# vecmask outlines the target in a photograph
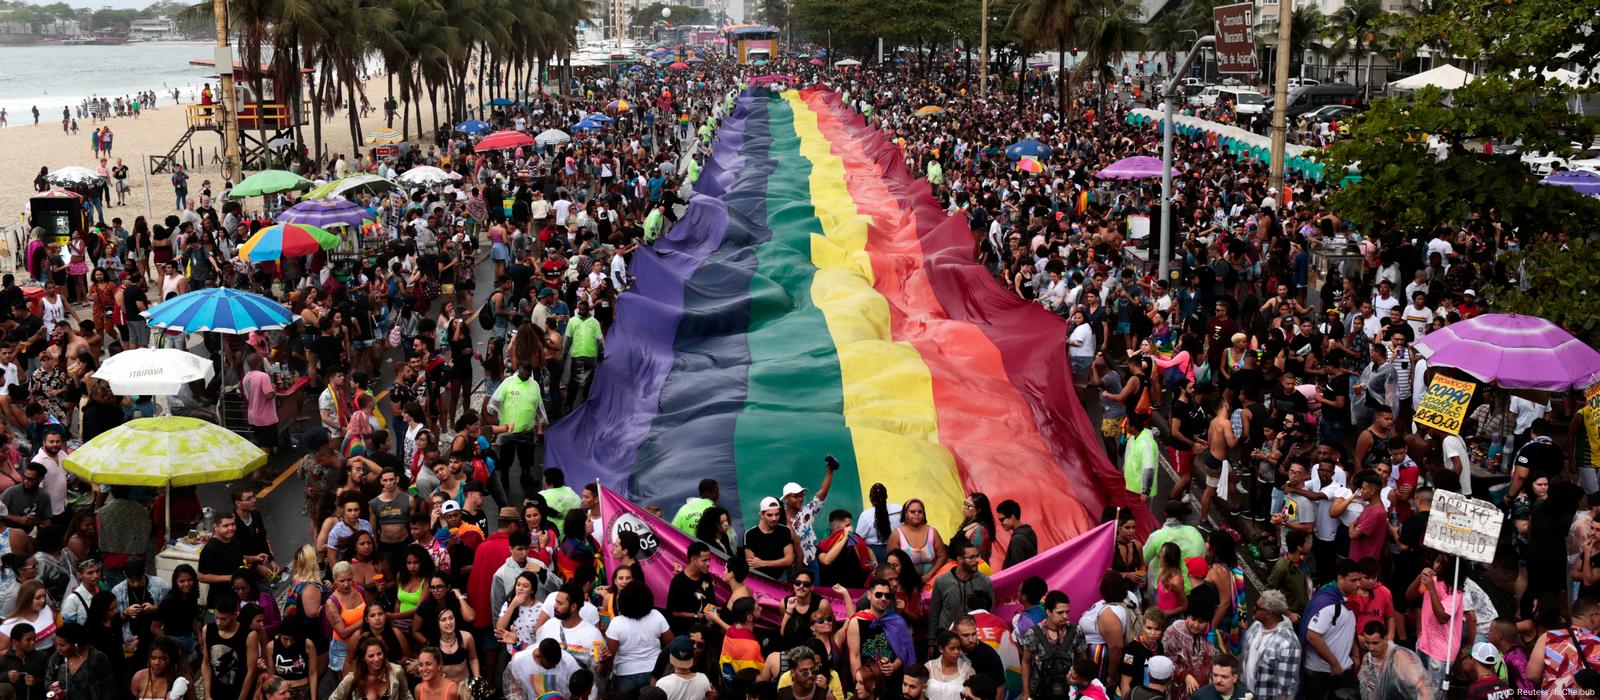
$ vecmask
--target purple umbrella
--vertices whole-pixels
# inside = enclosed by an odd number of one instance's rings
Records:
[[[1163,164],[1162,159],[1148,156],[1134,156],[1117,161],[1099,172],[1098,177],[1105,179],[1131,180],[1161,177],[1163,170]],[[1174,166],[1174,173],[1180,172],[1178,167]]]
[[[1431,367],[1451,367],[1462,371],[1481,381],[1510,389],[1527,389],[1564,392],[1576,388],[1586,388],[1600,378],[1600,354],[1551,322],[1538,317],[1510,314],[1488,314],[1451,324],[1418,340],[1414,345]]]
[[[280,223],[291,223],[315,226],[322,228],[345,226],[354,231],[359,231],[364,222],[372,219],[366,208],[352,201],[336,198],[301,201],[277,216],[276,221]]]
[[[1564,186],[1569,187],[1584,195],[1591,196],[1600,196],[1600,173],[1587,170],[1574,170],[1555,173],[1542,180],[1543,184]]]

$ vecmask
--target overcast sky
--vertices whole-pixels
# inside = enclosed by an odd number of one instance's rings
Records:
[[[154,3],[156,0],[99,0],[95,1],[75,0],[64,0],[68,5],[79,8],[98,9],[108,8],[117,9],[142,9]],[[42,5],[53,4],[53,2],[44,2],[40,0],[23,0],[31,4]]]

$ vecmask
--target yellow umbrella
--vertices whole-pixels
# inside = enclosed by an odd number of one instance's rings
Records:
[[[928,116],[940,114],[944,112],[945,108],[938,106],[930,105],[919,108],[916,112],[916,115],[921,116]]]
[[[195,418],[169,416],[133,420],[96,437],[66,457],[64,464],[68,471],[96,484],[143,486],[186,486],[235,480],[248,475],[267,462],[267,454],[248,440],[229,430]]]
[[[405,139],[400,131],[390,128],[381,128],[367,134],[366,142],[370,144],[387,145],[402,143]]]

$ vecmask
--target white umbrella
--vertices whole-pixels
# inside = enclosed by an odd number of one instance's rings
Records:
[[[859,60],[851,59],[844,59],[834,63],[834,66],[839,67],[853,67],[863,65]]]
[[[214,375],[213,363],[206,358],[183,350],[137,348],[121,352],[108,358],[95,373],[95,377],[106,381],[115,395],[169,396],[178,394],[181,386],[194,381],[209,381]]]
[[[94,170],[80,166],[68,166],[52,171],[46,175],[46,181],[52,184],[65,187],[74,186],[91,186],[103,183],[106,178]]]
[[[536,142],[543,146],[560,144],[569,142],[571,139],[570,135],[558,129],[548,129],[536,135]]]
[[[453,179],[452,174],[434,166],[417,166],[402,173],[395,179],[402,184],[410,186],[435,187],[450,183]]]

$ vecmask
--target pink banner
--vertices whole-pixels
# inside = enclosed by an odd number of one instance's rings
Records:
[[[1044,579],[1050,590],[1059,590],[1068,594],[1075,615],[1099,600],[1098,587],[1101,573],[1110,570],[1115,539],[1115,523],[1104,523],[1021,564],[995,574],[992,579],[998,603],[994,612],[1008,621],[1019,608],[1016,602],[1021,584],[1030,577],[1038,576]],[[665,606],[671,580],[684,566],[691,537],[613,492],[601,487],[604,534],[599,539],[607,543],[614,541],[617,531],[632,531],[640,537],[639,561],[659,607]],[[761,624],[777,628],[781,620],[782,601],[790,592],[789,586],[753,572],[744,582],[760,605]],[[730,591],[721,579],[727,562],[713,550],[711,568],[719,600],[726,601]],[[841,610],[841,602],[832,591],[819,588],[815,592],[830,601],[836,611]],[[609,546],[604,546],[607,571],[616,570]]]

